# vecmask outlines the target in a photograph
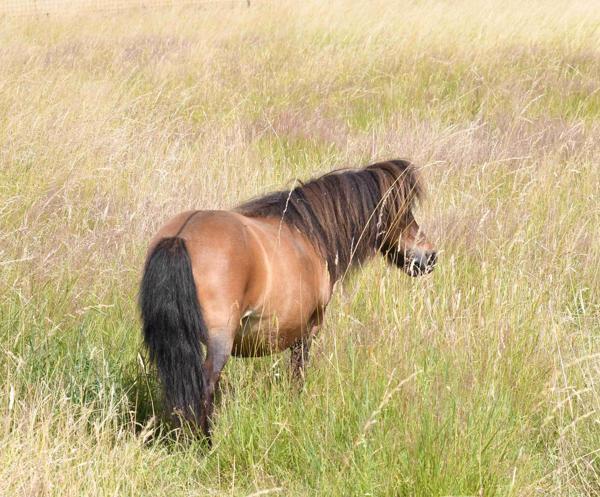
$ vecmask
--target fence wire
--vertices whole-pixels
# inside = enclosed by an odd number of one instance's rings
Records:
[[[208,4],[221,3],[240,4],[242,1],[228,0],[0,0],[0,15],[16,15],[14,16],[48,14],[64,12],[93,11],[109,11],[122,10],[134,8],[144,8]],[[245,5],[248,0],[243,0]]]

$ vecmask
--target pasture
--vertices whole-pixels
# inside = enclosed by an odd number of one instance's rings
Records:
[[[65,12],[35,17],[0,17],[0,496],[309,496],[600,496],[600,5],[599,1],[496,2],[481,0],[392,2],[388,0],[309,2],[253,2],[250,7],[230,3],[105,12]],[[142,346],[136,296],[148,240],[166,218],[186,208],[229,208],[247,199],[339,167],[357,167],[396,156],[409,158],[420,166],[427,193],[415,216],[440,252],[434,273],[414,280],[378,258],[338,286],[313,349],[304,390],[292,386],[286,354],[259,359],[232,359],[225,368],[212,449],[184,433],[171,433],[160,420],[161,401],[155,373]]]

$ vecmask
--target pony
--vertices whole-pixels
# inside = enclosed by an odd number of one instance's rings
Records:
[[[244,203],[231,210],[198,210],[182,212],[167,221],[150,241],[141,284],[139,302],[143,326],[143,338],[152,362],[156,364],[168,411],[174,419],[187,423],[210,439],[214,406],[214,394],[222,371],[230,356],[253,357],[291,349],[291,375],[302,382],[312,340],[319,331],[336,282],[378,253],[412,277],[430,273],[436,262],[436,252],[415,220],[413,208],[424,192],[415,166],[407,160],[388,160],[357,169],[335,170],[288,190],[277,191]]]

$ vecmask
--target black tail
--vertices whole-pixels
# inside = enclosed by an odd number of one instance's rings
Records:
[[[202,414],[202,398],[204,383],[202,371],[203,353],[200,339],[206,337],[206,328],[198,301],[190,258],[184,240],[178,237],[162,239],[148,256],[141,284],[140,301],[144,340],[149,351],[151,360],[156,363],[164,390],[167,407],[170,413],[174,412],[190,422],[202,426],[204,422]]]

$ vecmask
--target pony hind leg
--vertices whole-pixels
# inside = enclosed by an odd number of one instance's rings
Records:
[[[231,354],[233,345],[234,330],[229,327],[213,328],[208,330],[208,334],[206,348],[207,356],[202,366],[204,382],[203,411],[202,428],[210,443],[213,421],[215,391],[218,385],[221,373]]]

